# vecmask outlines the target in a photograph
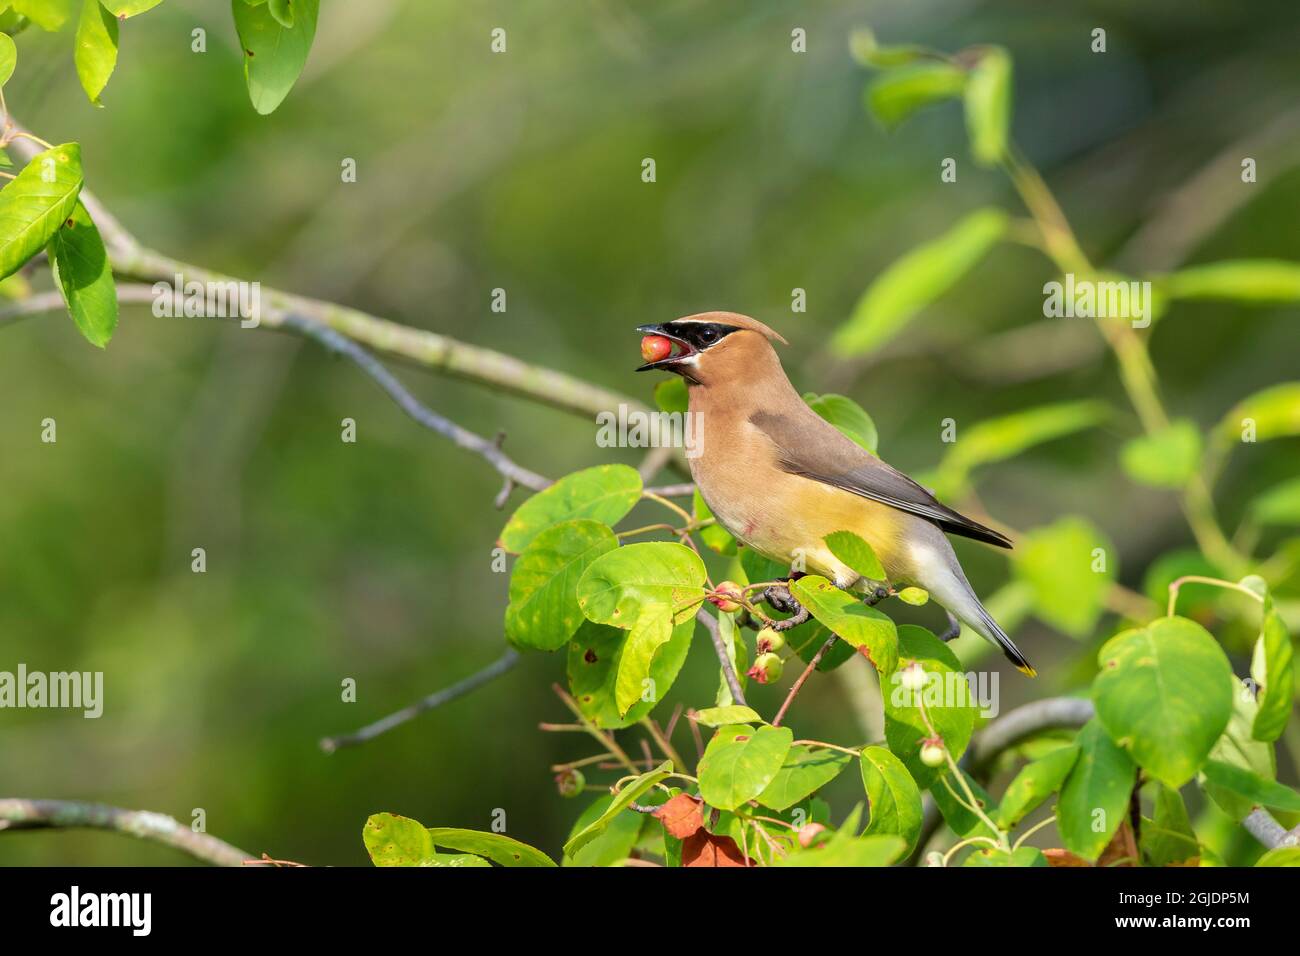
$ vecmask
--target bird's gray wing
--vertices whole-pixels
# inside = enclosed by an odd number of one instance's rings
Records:
[[[939,502],[922,486],[856,444],[808,408],[806,416],[760,411],[750,416],[749,421],[769,438],[775,446],[778,466],[789,473],[824,483],[932,521],[948,532],[1006,548],[1013,546],[1007,537],[964,516]]]

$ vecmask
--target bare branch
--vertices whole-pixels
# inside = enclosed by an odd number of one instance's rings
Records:
[[[74,801],[10,798],[0,798],[0,833],[19,830],[89,828],[119,832],[173,847],[201,861],[220,866],[260,865],[260,860],[245,851],[207,834],[196,832],[169,816],[147,811],[123,809],[107,805]]]
[[[325,738],[320,741],[320,748],[327,753],[332,753],[339,749],[362,744],[408,721],[425,712],[445,704],[474,690],[510,670],[518,663],[519,655],[514,649],[510,649],[492,664],[459,682],[435,692],[405,708],[349,734]]]
[[[722,639],[717,620],[702,607],[696,615],[698,621],[703,624],[710,636],[719,660],[723,674],[735,704],[742,706],[747,706],[735,669],[732,664],[729,653]]]

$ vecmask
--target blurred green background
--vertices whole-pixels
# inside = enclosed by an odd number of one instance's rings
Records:
[[[1121,580],[1138,591],[1154,558],[1192,542],[1173,495],[1134,486],[1115,464],[1119,445],[1140,431],[1091,322],[1042,317],[1048,262],[1032,250],[1005,245],[878,356],[844,364],[822,346],[881,267],[981,204],[1020,210],[1005,178],[970,163],[958,105],[939,106],[887,136],[862,111],[863,72],[848,55],[849,30],[869,23],[884,42],[1004,43],[1016,58],[1016,139],[1043,170],[1093,257],[1139,270],[1225,257],[1300,257],[1299,11],[1293,2],[817,2],[326,2],[307,72],[277,113],[261,118],[248,105],[228,3],[173,0],[122,26],[120,63],[98,111],[87,104],[71,66],[71,34],[22,33],[18,72],[4,91],[13,116],[52,142],[81,141],[89,185],[145,244],[192,262],[496,348],[647,400],[653,380],[638,375],[636,325],[709,309],[739,310],[776,325],[793,343],[782,354],[797,387],[850,394],[876,417],[885,459],[914,473],[938,462],[941,418],[966,423],[1049,401],[1100,396],[1124,411],[1110,424],[981,472],[979,498],[992,516],[1024,530],[1071,512],[1088,516],[1116,543]],[[547,766],[591,752],[575,735],[539,733],[537,721],[568,719],[548,685],[563,678],[563,658],[532,655],[508,677],[360,748],[324,756],[315,741],[360,726],[488,663],[501,652],[507,576],[491,572],[491,550],[506,516],[491,505],[499,484],[490,468],[412,424],[356,369],[288,336],[202,319],[163,319],[131,306],[107,352],[94,351],[59,313],[0,325],[0,670],[104,670],[106,703],[101,720],[52,710],[0,712],[0,795],[101,801],[189,818],[203,807],[210,832],[253,852],[317,864],[362,864],[365,816],[386,809],[433,824],[487,829],[499,807],[512,835],[555,854],[582,804],[557,797]],[[1180,305],[1158,327],[1151,346],[1169,409],[1209,426],[1242,396],[1297,375],[1295,309]],[[511,456],[548,476],[640,454],[595,447],[595,423],[416,369],[399,370],[422,400],[485,435],[503,428]],[[0,864],[184,864],[180,854],[113,834],[17,833],[0,838]],[[1002,674],[1002,707],[1086,685],[1095,649],[1031,620],[1015,634],[1044,677]],[[1218,488],[1223,524],[1233,529],[1248,496],[1297,472],[1295,439],[1239,452]],[[826,677],[796,704],[799,735],[853,743],[858,733],[843,684]],[[701,630],[672,700],[711,703],[717,670]],[[962,545],[967,572],[983,594],[1007,579],[1003,554]],[[760,709],[775,708],[790,679],[755,693]],[[1240,184],[1240,157],[1258,159],[1260,183]],[[939,161],[958,158],[958,182],[939,183]],[[507,29],[508,53],[489,53],[489,31]],[[58,444],[39,442],[41,419],[57,419]],[[357,444],[339,442],[341,418],[357,420]],[[791,28],[807,30],[808,53],[790,52]],[[1108,53],[1089,52],[1094,27],[1107,29]],[[206,548],[208,572],[190,573],[192,548]],[[494,287],[508,290],[508,312],[489,311]],[[356,678],[358,702],[340,702],[340,681]],[[658,182],[640,182],[642,158],[655,157]],[[807,289],[808,312],[791,314],[793,288]],[[207,29],[207,53],[190,52],[193,28]],[[343,158],[356,159],[358,182],[340,183]]]

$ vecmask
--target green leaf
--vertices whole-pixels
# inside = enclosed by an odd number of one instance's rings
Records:
[[[916,661],[927,677],[920,691],[910,691],[903,685],[897,672],[889,682],[882,680],[886,741],[890,750],[900,758],[921,790],[931,787],[946,770],[946,766],[937,768],[928,767],[920,761],[921,743],[931,736],[921,712],[921,705],[954,760],[960,759],[970,741],[975,717],[973,698],[960,663],[950,649],[926,629],[912,625],[902,625],[897,628],[900,671]]]
[[[1024,766],[1005,790],[995,819],[1000,827],[1009,830],[1013,827],[1060,788],[1077,761],[1080,752],[1077,746],[1067,744]]]
[[[1178,790],[1156,783],[1153,820],[1145,821],[1141,829],[1141,852],[1148,866],[1162,867],[1184,864],[1200,855],[1200,845],[1189,819],[1186,807]]]
[[[818,395],[810,392],[803,394],[803,399],[818,415],[838,429],[841,433],[872,454],[876,454],[878,442],[877,428],[868,413],[852,400],[842,395],[832,394]]]
[[[1072,637],[1083,638],[1091,633],[1103,609],[1105,597],[1117,574],[1116,552],[1100,531],[1083,517],[1067,516],[1051,525],[1038,528],[1024,535],[1012,557],[1014,573],[1033,589],[1036,616]]]
[[[737,542],[726,529],[719,524],[715,523],[701,529],[699,533],[701,539],[709,549],[721,555],[731,556],[737,554]],[[694,492],[693,501],[693,516],[697,522],[703,521],[715,517],[702,497],[698,489]]]
[[[1300,382],[1287,382],[1264,389],[1239,402],[1225,417],[1218,429],[1221,439],[1233,442],[1245,440],[1258,441],[1300,435]]]
[[[102,6],[99,0],[85,0],[76,33],[74,58],[76,70],[82,86],[92,104],[100,105],[100,96],[116,65],[118,50],[118,22],[115,16]]]
[[[1065,847],[1077,855],[1093,861],[1100,855],[1126,817],[1136,774],[1136,767],[1126,752],[1113,743],[1099,722],[1093,719],[1080,730],[1076,739],[1080,751],[1077,761],[1066,780],[1057,805],[1058,829]]]
[[[457,828],[429,828],[429,834],[436,845],[484,857],[504,867],[554,867],[556,863],[540,851],[526,844],[500,834]]]
[[[1252,725],[1252,735],[1256,740],[1273,742],[1281,736],[1291,716],[1295,694],[1294,654],[1291,639],[1285,624],[1274,606],[1271,594],[1266,594],[1263,609],[1261,634],[1257,642],[1252,667],[1252,676],[1260,689],[1257,697],[1259,708]]]
[[[1186,268],[1156,280],[1161,294],[1176,299],[1223,299],[1249,303],[1264,303],[1300,301],[1300,264],[1282,260],[1230,260]]]
[[[584,622],[568,646],[567,670],[571,692],[583,714],[601,729],[618,729],[632,725],[650,713],[674,684],[689,651],[695,623],[692,618],[674,628],[669,642],[661,647],[652,659],[648,675],[656,691],[656,700],[638,701],[622,715],[616,702],[616,683],[627,638],[626,631],[588,621]]]
[[[606,867],[615,865],[628,858],[638,839],[643,821],[642,816],[628,807],[607,819],[601,832],[587,842],[573,855],[566,854],[562,862],[563,866],[592,867]],[[613,794],[604,794],[586,808],[575,823],[569,835],[570,840],[604,816],[615,798]]]
[[[600,556],[617,548],[618,540],[608,526],[596,521],[580,519],[554,525],[537,535],[514,564],[509,588],[510,601],[505,618],[505,633],[516,646],[552,652],[565,646],[584,619],[577,602],[578,582],[589,566]]]
[[[806,664],[811,663],[816,654],[832,635],[832,631],[814,620],[784,632],[787,644]],[[856,647],[843,640],[837,640],[823,656],[815,668],[822,673],[833,671],[857,655]]]
[[[906,852],[906,842],[900,837],[890,835],[848,836],[841,830],[822,847],[798,850],[778,860],[774,865],[780,867],[887,867],[898,861]]]
[[[1294,478],[1273,487],[1256,498],[1251,505],[1251,513],[1254,520],[1263,525],[1294,526],[1300,525],[1300,478]]]
[[[1233,713],[1227,727],[1210,754],[1209,760],[1226,763],[1247,771],[1256,776],[1270,780],[1276,778],[1276,764],[1273,745],[1253,739],[1252,730],[1259,710],[1255,695],[1244,683],[1233,677]],[[1253,804],[1230,789],[1219,786],[1205,778],[1203,772],[1201,784],[1207,796],[1235,821],[1239,822],[1252,811]]]
[[[621,656],[616,681],[616,703],[621,715],[642,699],[655,655],[672,638],[674,625],[693,622],[697,601],[704,593],[705,568],[697,553],[680,544],[664,542],[642,542],[621,547],[602,555],[590,564],[577,586],[578,605],[589,620],[630,630]]]
[[[760,715],[750,707],[734,704],[701,710],[692,715],[695,722],[702,725],[715,728],[720,726],[741,724],[753,722],[758,723],[764,722]]]
[[[128,18],[147,11],[160,4],[163,0],[102,0],[103,4],[117,18]]]
[[[686,383],[680,376],[672,376],[657,383],[653,390],[654,401],[660,410],[670,413],[684,413],[688,411],[689,397]]]
[[[784,811],[813,794],[838,776],[852,759],[851,755],[835,750],[807,746],[801,744],[790,748],[781,767],[768,785],[755,799],[763,805],[778,811]]]
[[[922,107],[960,96],[965,88],[968,76],[961,69],[944,62],[932,61],[918,61],[885,71],[869,84],[865,93],[865,101],[869,110],[886,130],[892,130]]]
[[[879,68],[889,68],[904,65],[922,59],[941,59],[940,55],[934,51],[918,45],[897,45],[883,46],[879,45],[873,32],[868,28],[858,28],[851,32],[849,41],[851,56],[861,65]]]
[[[232,0],[232,10],[244,57],[244,71],[251,102],[257,112],[264,115],[273,112],[289,93],[306,63],[314,37],[319,9],[319,0],[297,0],[293,26],[288,28],[274,17],[267,4],[250,6],[241,0]]]
[[[826,535],[824,540],[828,548],[837,559],[862,576],[875,581],[887,581],[887,576],[882,564],[869,544],[852,531],[842,530]]]
[[[985,823],[966,805],[967,799],[965,792],[948,769],[941,768],[940,779],[929,788],[932,798],[949,828],[962,839],[978,836],[995,839],[1000,835]],[[995,803],[984,788],[963,769],[960,775],[974,796],[978,806],[987,815]],[[958,793],[961,797],[961,802],[956,798]]]
[[[97,347],[104,347],[112,336],[118,322],[118,304],[111,268],[103,242],[85,207],[77,200],[72,214],[51,238],[48,248],[55,284],[60,290],[70,315],[85,338]]]
[[[291,0],[267,0],[267,9],[279,24],[287,28],[292,28],[294,24],[294,13]]]
[[[1159,432],[1134,438],[1124,445],[1121,454],[1121,462],[1128,475],[1137,481],[1151,486],[1181,488],[1197,473],[1202,449],[1201,437],[1195,422],[1181,418]]]
[[[609,804],[599,816],[583,829],[571,837],[564,847],[564,853],[569,856],[576,856],[580,850],[599,836],[617,815],[673,772],[672,761],[666,761],[657,767],[627,782],[611,800]]]
[[[56,232],[73,213],[82,184],[80,146],[69,142],[38,153],[13,181],[0,190],[0,278],[10,276],[43,249]]]
[[[499,538],[500,545],[512,553],[521,553],[536,535],[549,526],[571,519],[586,518],[613,526],[630,512],[642,495],[642,480],[636,470],[626,465],[616,464],[592,467],[570,474],[523,502],[508,521]]]
[[[963,867],[1048,867],[1049,863],[1040,849],[1030,846],[1023,846],[1010,852],[986,845],[975,849],[963,859]]]
[[[708,805],[724,810],[734,810],[763,792],[779,772],[791,747],[793,736],[789,728],[764,726],[754,730],[746,726],[722,728],[706,751],[698,766],[700,795]]]
[[[920,310],[941,296],[971,270],[1005,233],[1008,218],[1001,210],[986,208],[972,213],[939,238],[917,247],[895,261],[876,277],[859,300],[850,318],[835,333],[831,342],[832,349],[841,356],[848,357],[864,354],[877,349],[898,334]]]
[[[1249,801],[1252,805],[1289,812],[1300,812],[1300,794],[1293,790],[1273,780],[1267,779],[1246,769],[1224,762],[1212,759],[1204,764],[1204,773],[1207,780]]]
[[[736,625],[734,615],[719,612],[716,617],[720,637],[742,693],[747,685],[748,649],[740,628]],[[723,669],[719,665],[719,681],[715,701],[717,707],[731,706],[735,703],[729,683]]]
[[[824,578],[816,575],[808,575],[790,583],[791,593],[817,620],[853,647],[865,648],[878,672],[887,676],[896,669],[898,658],[898,632],[892,620],[876,609],[865,605],[862,600],[841,590]]]
[[[1109,640],[1099,652],[1100,670],[1092,687],[1099,720],[1114,742],[1123,747],[1148,774],[1176,789],[1191,780],[1228,724],[1232,709],[1232,669],[1219,643],[1199,624],[1181,617],[1158,618],[1145,628],[1126,631]]]
[[[469,830],[445,828],[425,828],[415,820],[387,813],[380,813],[369,817],[363,830],[363,839],[375,866],[486,866],[485,857],[504,866],[555,866],[554,862],[536,849],[505,836]],[[436,852],[436,845],[463,851],[471,856],[442,854]]]
[[[0,34],[0,87],[7,83],[12,76],[16,67],[17,57],[17,50],[13,40],[8,34]]]
[[[15,13],[25,16],[44,31],[59,31],[72,17],[80,0],[14,0],[10,5]]]
[[[1280,847],[1269,851],[1261,856],[1255,863],[1255,867],[1300,867],[1300,847]]]
[[[1110,417],[1109,407],[1101,401],[1086,400],[1050,404],[983,421],[958,432],[957,439],[945,457],[939,469],[940,484],[947,490],[954,491],[962,486],[973,469],[982,465],[1009,459],[1033,447],[1095,426]]]
[[[1012,108],[1012,61],[1006,50],[1000,47],[990,47],[981,57],[970,73],[964,94],[966,124],[973,154],[977,162],[985,166],[992,166],[1001,161],[1006,154]]]
[[[870,817],[863,835],[880,834],[892,834],[900,836],[906,841],[906,852],[910,853],[915,848],[922,826],[922,803],[920,791],[905,765],[890,750],[877,746],[865,747],[860,756],[860,769],[869,804]]]

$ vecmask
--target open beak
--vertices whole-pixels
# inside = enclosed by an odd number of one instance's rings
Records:
[[[637,327],[637,331],[647,335],[660,335],[670,340],[677,348],[676,352],[657,361],[644,364],[637,368],[637,372],[657,369],[661,370],[674,371],[681,360],[691,355],[696,354],[696,350],[688,343],[669,332],[661,325],[644,325]]]

